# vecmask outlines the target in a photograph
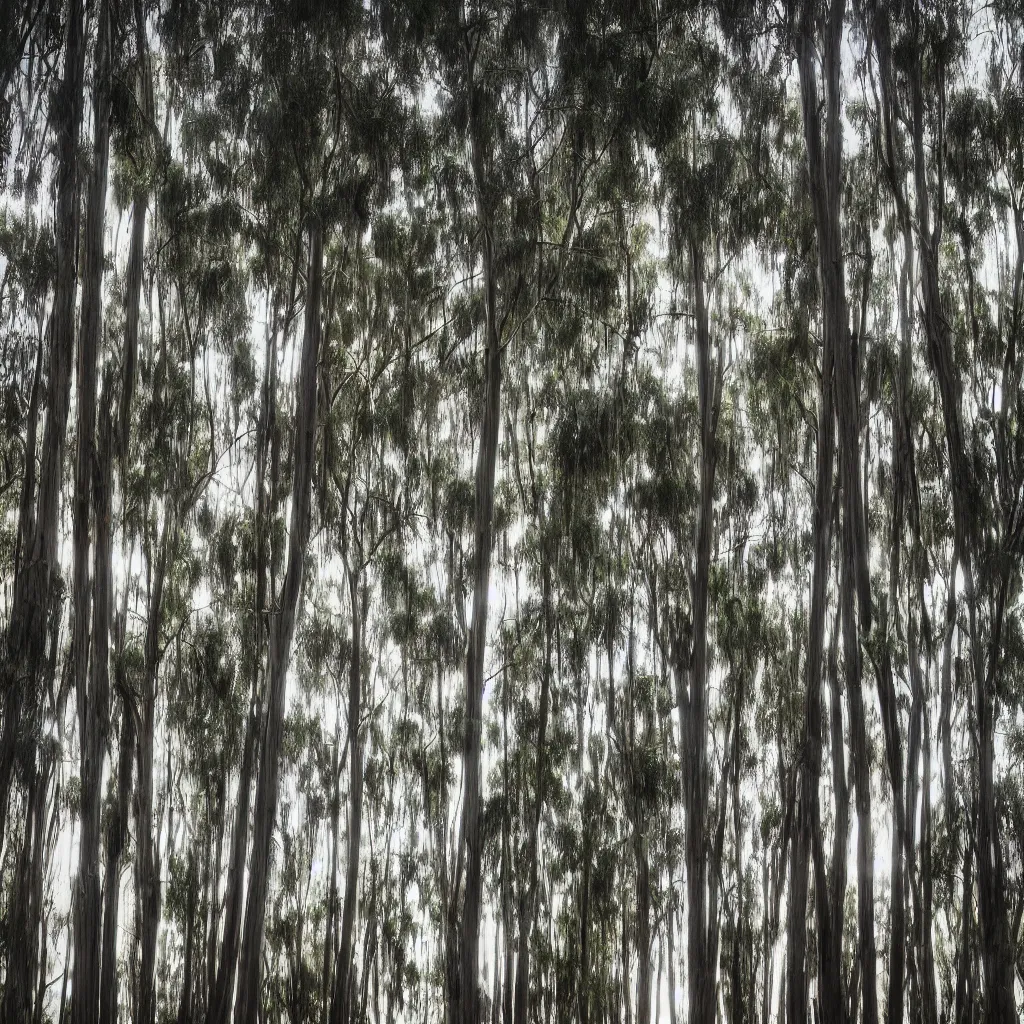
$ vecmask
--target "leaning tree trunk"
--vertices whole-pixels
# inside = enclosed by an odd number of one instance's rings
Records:
[[[56,96],[56,203],[54,221],[56,268],[55,291],[49,331],[47,409],[37,498],[30,537],[15,584],[2,674],[3,726],[0,736],[0,835],[5,835],[15,753],[22,730],[35,736],[40,674],[45,658],[45,644],[59,570],[59,510],[75,341],[75,309],[79,220],[79,165],[78,148],[84,105],[84,5],[82,0],[71,0],[68,6],[64,75]]]
[[[268,659],[266,719],[255,796],[255,814],[245,922],[239,961],[239,976],[235,1015],[236,1024],[248,1024],[257,1018],[271,841],[277,806],[279,775],[279,755],[283,726],[286,675],[292,644],[310,526],[311,489],[317,414],[317,369],[321,336],[320,301],[323,264],[322,225],[314,217],[309,226],[310,249],[305,321],[296,404],[291,520],[287,567],[278,606],[271,623]]]

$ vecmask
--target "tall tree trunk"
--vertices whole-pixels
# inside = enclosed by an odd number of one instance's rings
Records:
[[[338,893],[337,883],[340,813],[340,769],[339,758],[340,736],[340,719],[337,719],[332,756],[332,784],[330,838],[330,876],[327,907],[326,913],[327,917],[323,962],[323,970],[321,1000],[321,1014],[323,1024],[327,1024],[333,996],[333,974],[332,969],[335,959]]]
[[[591,964],[590,959],[590,884],[592,864],[591,835],[585,811],[587,803],[588,791],[585,786],[583,799],[584,811],[582,824],[583,866],[581,883],[579,920],[580,942],[580,981],[577,986],[579,1024],[590,1024],[590,987],[586,980],[590,977]]]
[[[109,415],[104,415],[99,452],[95,446],[98,363],[102,329],[103,250],[109,145],[109,49],[110,15],[106,1],[99,8],[93,98],[94,120],[93,164],[88,197],[84,260],[84,276],[77,374],[77,440],[73,527],[73,626],[71,652],[72,676],[77,698],[81,770],[81,832],[74,925],[75,949],[72,984],[72,1024],[96,1024],[99,1008],[101,932],[100,844],[103,760],[109,720],[109,635],[111,619],[111,431]],[[96,544],[90,654],[89,548],[94,475]]]
[[[635,868],[635,928],[637,961],[636,1024],[650,1024],[651,1004],[651,901],[650,860],[646,827],[647,814],[639,799],[636,765],[638,748],[635,732],[635,669],[633,612],[631,607],[627,662],[628,745],[630,762],[628,771],[629,777],[628,814],[632,829],[631,844],[633,848]],[[651,725],[649,719],[645,721],[641,742],[645,744]],[[624,975],[628,984],[628,969]]]
[[[223,852],[226,812],[227,773],[222,760],[220,770],[221,774],[216,783],[215,814],[216,837],[214,841],[212,861],[207,870],[208,878],[208,895],[206,911],[206,943],[203,1002],[204,1010],[203,1020],[211,1005],[215,984],[217,964],[217,944],[218,932],[217,923],[221,915],[220,888],[221,867],[223,862]]]
[[[229,1024],[232,1012],[243,911],[243,894],[249,834],[249,820],[253,780],[260,741],[263,701],[260,686],[260,667],[267,609],[268,569],[269,561],[265,482],[270,438],[276,417],[276,323],[267,334],[261,406],[257,425],[256,482],[257,493],[255,570],[256,574],[256,621],[253,638],[255,667],[239,777],[226,892],[221,950],[213,992],[207,1013],[207,1024]]]
[[[449,957],[458,956],[458,969],[452,962],[449,967],[450,1024],[478,1024],[480,1018],[478,984],[479,934],[482,896],[481,761],[484,674],[494,510],[494,496],[500,422],[501,352],[494,231],[490,197],[486,190],[486,155],[479,86],[475,82],[470,89],[472,159],[483,266],[485,355],[483,401],[479,449],[475,474],[473,611],[467,647],[465,678],[465,724],[463,754],[463,795],[458,858],[465,852],[465,871],[461,917],[450,911]],[[453,899],[458,899],[459,885],[453,885]]]
[[[530,939],[536,912],[538,881],[538,842],[540,819],[545,799],[546,745],[550,700],[550,688],[552,669],[553,614],[551,588],[551,558],[542,551],[542,599],[544,619],[544,665],[542,670],[536,765],[536,790],[529,825],[527,860],[529,880],[523,890],[520,902],[518,948],[515,983],[514,1011],[513,1024],[527,1024],[529,1012],[530,954]],[[535,509],[540,516],[540,506],[535,496]],[[544,531],[542,515],[540,521],[542,536]]]
[[[188,891],[185,912],[185,938],[183,952],[183,978],[176,1024],[189,1024],[192,1018],[191,1012],[193,996],[194,953],[196,905],[197,891],[197,875],[194,846],[189,850],[187,867]]]
[[[165,579],[171,557],[173,508],[166,507],[147,610],[142,697],[141,728],[137,752],[138,789],[137,794],[136,885],[139,926],[138,1024],[154,1024],[156,1011],[155,974],[157,942],[161,897],[158,837],[154,835],[154,815],[153,811],[157,680],[162,653],[160,639]]]
[[[786,973],[786,1019],[789,1024],[806,1024],[808,1017],[806,963],[806,910],[812,845],[820,846],[819,787],[822,757],[821,689],[825,606],[831,552],[832,486],[835,440],[832,381],[834,332],[823,331],[818,408],[815,496],[813,519],[813,562],[806,662],[805,718],[803,728],[803,753],[800,761],[795,835],[792,842],[788,910]],[[805,127],[817,124],[818,99],[812,24],[805,23],[797,41]],[[838,1019],[840,995],[837,977],[825,974],[829,966],[830,936],[827,887],[824,883],[824,870],[816,867],[819,944],[827,952],[819,964],[822,986]]]
[[[139,315],[143,276],[143,264],[148,194],[143,187],[134,194],[132,208],[132,229],[126,275],[126,310],[121,394],[118,428],[118,448],[122,465],[122,477],[125,476],[129,449],[131,416],[138,361]],[[147,120],[152,121],[155,113],[152,78],[149,62],[148,45],[143,0],[134,0],[135,34],[140,67],[139,94],[140,106]]]
[[[355,1009],[355,983],[353,957],[353,936],[358,904],[359,859],[362,825],[363,761],[363,738],[360,733],[362,678],[362,626],[367,594],[361,592],[361,571],[355,567],[348,569],[350,601],[352,612],[352,644],[349,677],[348,719],[350,766],[348,841],[345,894],[334,982],[331,1013],[332,1024],[348,1024]]]
[[[237,1024],[249,1024],[257,1014],[271,842],[277,807],[279,772],[279,755],[283,724],[286,676],[291,650],[310,526],[311,489],[317,414],[317,369],[321,337],[320,302],[323,261],[322,225],[316,217],[309,222],[309,264],[304,331],[296,403],[291,516],[287,567],[277,609],[271,623],[268,659],[266,718],[256,790],[255,814],[245,922],[239,961],[239,986],[234,1015]]]
[[[682,673],[677,673],[677,692],[682,728],[683,799],[686,817],[685,856],[687,882],[688,1020],[694,1024],[713,1024],[716,1010],[718,918],[708,913],[708,888],[719,868],[706,839],[710,776],[707,751],[708,711],[707,706],[708,672],[707,638],[714,488],[717,459],[717,432],[722,390],[722,364],[720,358],[715,366],[712,356],[709,317],[705,293],[705,269],[703,241],[692,237],[689,244],[694,282],[698,395],[700,426],[700,488],[692,600],[692,649],[689,660],[689,694],[682,689]]]
[[[116,807],[107,829],[106,868],[105,872],[100,1001],[100,1024],[116,1024],[118,1014],[117,991],[117,943],[122,863],[127,842],[132,786],[132,768],[135,755],[136,727],[135,717],[137,713],[131,702],[126,681],[121,680],[119,685],[122,706],[117,777],[118,786]]]
[[[826,1020],[840,1020],[844,1013],[842,974],[842,931],[845,890],[845,833],[833,846],[833,884],[826,883],[817,788],[821,756],[820,693],[820,647],[830,541],[826,499],[831,489],[833,440],[832,402],[825,389],[833,386],[840,428],[840,478],[844,512],[843,581],[844,649],[851,704],[851,728],[859,818],[858,867],[860,969],[864,978],[864,1019],[867,1024],[877,1023],[869,780],[860,685],[859,630],[868,632],[871,610],[859,461],[859,423],[856,358],[849,331],[842,248],[841,217],[842,166],[841,51],[845,1],[832,0],[823,28],[822,71],[825,84],[825,130],[822,138],[817,75],[815,14],[813,4],[804,5],[796,38],[805,142],[818,247],[819,276],[822,288],[823,349],[819,411],[814,553],[805,730],[805,759],[802,774],[800,854],[794,853],[791,897],[801,904],[791,908],[790,927],[798,929],[799,948],[791,948],[788,1019],[793,1024],[806,1018],[801,913],[806,890],[807,848],[813,846],[817,915],[820,1011]]]

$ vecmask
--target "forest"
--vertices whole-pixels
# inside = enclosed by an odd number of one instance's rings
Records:
[[[1024,378],[1024,3],[997,0],[9,0],[0,18],[0,1022],[22,1024],[1012,1024],[1024,1015]]]

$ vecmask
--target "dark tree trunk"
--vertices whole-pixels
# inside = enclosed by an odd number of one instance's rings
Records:
[[[160,915],[161,895],[158,838],[154,833],[154,815],[153,811],[157,683],[161,655],[160,630],[163,607],[163,594],[172,541],[172,509],[167,507],[165,514],[147,609],[147,625],[145,641],[141,725],[137,754],[138,787],[137,794],[136,881],[137,913],[139,924],[138,1024],[154,1024],[156,1011],[155,975],[157,936]]]
[[[257,1015],[271,843],[277,808],[280,746],[283,726],[286,675],[292,645],[310,527],[311,488],[317,413],[317,369],[321,337],[320,302],[323,261],[322,225],[314,218],[309,225],[310,249],[305,321],[296,404],[292,491],[292,508],[287,567],[277,609],[271,622],[268,661],[266,718],[256,790],[253,842],[246,905],[246,915],[239,961],[239,986],[235,1009],[236,1024],[249,1024]]]
[[[117,778],[118,787],[116,809],[108,825],[106,840],[106,868],[105,872],[101,978],[100,993],[100,1024],[116,1024],[118,1014],[117,987],[117,937],[119,914],[122,864],[127,841],[132,787],[132,769],[135,756],[136,726],[136,710],[132,705],[126,682],[122,680],[120,685],[122,709]]]
[[[323,1024],[327,1024],[333,993],[333,974],[332,969],[335,959],[338,893],[337,881],[340,815],[340,766],[339,762],[340,724],[336,724],[332,765],[332,787],[330,837],[331,850],[329,890],[328,895],[326,933],[323,960],[323,972],[321,998]]]
[[[350,765],[348,841],[345,891],[337,958],[335,967],[331,1014],[331,1024],[348,1024],[355,1010],[355,976],[353,958],[353,937],[358,905],[359,860],[362,826],[363,763],[364,741],[360,731],[362,680],[362,624],[365,613],[366,593],[361,593],[361,571],[349,568],[349,590],[352,615],[352,647],[349,674],[348,721]]]
[[[31,1024],[34,990],[38,961],[38,923],[42,916],[46,803],[51,771],[50,755],[41,754],[38,767],[34,765],[28,787],[23,843],[16,864],[5,930],[11,938],[9,947],[2,1007],[3,1019],[11,1024]],[[45,968],[45,931],[44,927],[43,962]]]
[[[820,683],[819,646],[820,621],[818,578],[819,554],[827,567],[827,525],[818,518],[827,512],[821,500],[830,491],[832,436],[833,426],[822,419],[829,376],[834,372],[835,405],[840,428],[839,473],[843,512],[843,567],[841,584],[844,649],[850,705],[852,751],[858,810],[858,891],[859,973],[862,978],[864,1024],[877,1024],[876,955],[874,936],[873,855],[871,836],[870,781],[862,700],[860,638],[870,630],[871,612],[865,520],[860,478],[858,358],[850,333],[844,273],[841,212],[842,176],[841,53],[845,0],[832,0],[825,19],[822,42],[822,74],[825,86],[824,138],[819,110],[814,6],[804,5],[797,40],[804,132],[817,241],[823,324],[822,402],[819,407],[818,452],[815,521],[815,561],[809,649],[805,761],[801,815],[801,844],[813,844],[819,956],[819,997],[821,1014],[828,1020],[841,1020],[845,1011],[842,946],[846,835],[837,833],[833,851],[833,880],[826,885],[817,790],[820,767]],[[790,969],[790,1024],[804,1019],[802,964]],[[796,877],[797,869],[806,872],[806,855],[794,863],[793,894],[800,896],[807,884]],[[833,696],[833,716],[841,714],[836,687]],[[842,745],[842,734],[833,730],[833,749]],[[791,913],[791,926],[802,927]],[[802,950],[793,952],[802,961]]]
[[[717,431],[722,391],[722,363],[713,361],[705,285],[706,280],[703,241],[691,237],[689,246],[694,283],[698,396],[700,424],[700,490],[692,596],[692,649],[689,656],[689,693],[681,685],[685,673],[677,671],[677,696],[682,724],[681,757],[683,800],[686,820],[685,853],[687,884],[688,1020],[696,1024],[713,1024],[716,1011],[718,923],[717,914],[708,915],[709,884],[716,884],[719,864],[707,842],[710,777],[707,746],[708,722],[708,661],[707,638],[714,492],[717,457]]]
[[[269,443],[276,416],[276,332],[272,328],[267,337],[261,408],[257,426],[256,481],[257,490],[255,570],[256,576],[256,624],[253,638],[255,669],[242,753],[225,898],[224,924],[215,983],[207,1013],[207,1024],[229,1024],[231,1019],[243,912],[243,891],[249,835],[249,821],[253,778],[260,741],[263,702],[260,687],[260,666],[263,644],[269,557],[267,537],[266,489],[265,484]]]
[[[187,868],[188,892],[186,903],[185,938],[183,953],[183,978],[176,1024],[189,1024],[192,1018],[191,1010],[193,997],[194,955],[196,905],[197,891],[197,875],[194,848],[189,851]]]
[[[812,845],[820,847],[820,813],[818,792],[822,761],[822,669],[825,607],[831,552],[832,514],[832,482],[835,442],[833,399],[834,330],[823,330],[818,409],[815,497],[813,520],[813,562],[806,662],[805,718],[803,729],[803,748],[799,769],[796,828],[791,851],[786,964],[786,1017],[788,1024],[806,1024],[808,1017],[806,962],[806,916]],[[817,917],[819,948],[825,955],[819,957],[820,990],[836,1020],[840,1019],[841,994],[837,969],[831,958],[832,947],[828,893],[820,849],[816,850],[815,860]],[[814,149],[822,160],[814,41],[810,10],[806,10],[797,41],[805,132],[819,138]],[[828,262],[819,245],[819,257],[828,270]],[[827,203],[825,195],[816,197],[816,203]]]
[[[100,4],[93,95],[94,123],[93,163],[87,206],[81,322],[78,353],[77,415],[78,419],[73,525],[73,628],[70,658],[78,712],[81,768],[81,832],[75,906],[71,1024],[96,1024],[99,1010],[101,931],[100,847],[101,843],[101,789],[106,736],[109,725],[109,635],[111,619],[111,427],[108,414],[104,415],[99,452],[95,445],[98,366],[102,329],[103,249],[109,144],[109,48],[110,14],[106,2]],[[90,619],[89,558],[92,497],[95,501],[96,542],[90,655]]]

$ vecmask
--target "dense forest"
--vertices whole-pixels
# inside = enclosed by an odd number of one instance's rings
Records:
[[[1024,1010],[1024,427],[1024,4],[1008,0],[16,0],[0,5],[0,1013],[3,1024],[397,1024],[879,1024],[1010,1024]]]

